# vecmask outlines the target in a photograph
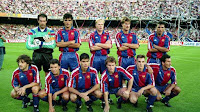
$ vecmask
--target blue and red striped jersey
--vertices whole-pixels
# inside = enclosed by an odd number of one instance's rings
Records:
[[[116,44],[117,48],[121,47],[123,43],[134,44],[138,44],[139,46],[139,43],[137,37],[135,33],[131,33],[130,30],[128,34],[124,34],[122,30],[118,33],[117,33],[115,41],[116,41]],[[119,48],[117,51],[118,56],[127,57],[132,57],[136,55],[136,50],[134,49],[129,48],[129,49],[123,51],[119,51]]]
[[[155,86],[154,78],[153,75],[152,75],[148,73],[148,70],[145,66],[143,70],[144,71],[139,71],[138,72],[137,67],[136,65],[132,65],[128,67],[127,66],[127,71],[134,77],[133,86],[133,88],[140,87],[144,87],[148,85],[152,85]]]
[[[129,72],[128,72],[123,68],[119,66],[116,66],[114,73],[112,75],[110,74],[109,73],[107,69],[102,73],[101,80],[101,90],[104,94],[104,92],[108,92],[108,90],[120,87],[122,87],[122,80],[125,79],[123,80],[128,80],[128,81],[133,78]]]
[[[111,41],[111,45],[112,44],[112,40],[110,38],[109,33],[105,33],[103,30],[103,32],[100,36],[97,32],[96,30],[95,32],[91,33],[89,43],[89,47],[94,46],[95,46],[96,43],[103,43],[103,44],[107,42],[108,40]],[[108,49],[100,49],[102,50],[91,51],[91,53],[98,56],[105,55],[106,55],[110,53],[110,50]]]
[[[95,68],[89,67],[88,68],[86,72],[87,73],[82,73],[81,66],[72,71],[70,79],[69,84],[68,86],[74,88],[78,90],[89,89],[90,89],[97,84],[101,84],[100,83],[97,70]]]
[[[75,43],[81,43],[81,41],[79,31],[78,31],[74,28],[72,26],[71,30],[66,30],[64,26],[63,28],[58,31],[56,37],[56,43],[59,42],[61,42],[62,39],[64,42],[71,41],[75,40]],[[75,48],[65,47],[59,47],[59,51],[64,52],[75,52],[79,50],[79,48]]]
[[[156,32],[152,34],[151,34],[148,39],[148,49],[153,49],[154,48],[153,44],[158,45],[156,46],[164,47],[170,50],[170,40],[169,36],[167,36],[164,32],[161,37],[158,37],[156,33]],[[165,54],[167,53],[165,52],[159,52],[161,51],[157,52],[149,52],[148,50],[147,55],[147,57],[152,58],[160,58]]]
[[[22,87],[33,82],[40,84],[40,78],[38,68],[34,65],[30,65],[28,69],[28,71],[23,71],[19,68],[16,69],[13,73],[11,82],[13,87],[14,88],[19,86]]]
[[[60,68],[60,74],[57,76],[53,76],[55,75],[51,72],[49,72],[47,76],[45,78],[45,89],[46,93],[53,93],[53,90],[56,89],[61,89],[68,86],[69,78],[70,78],[70,74],[68,70],[62,68],[61,70]]]
[[[162,86],[166,84],[171,80],[171,84],[177,84],[176,79],[176,72],[175,68],[172,67],[172,66],[166,70],[163,70],[163,69],[162,65],[158,64],[150,64],[151,68],[152,66],[155,82],[155,84],[159,86]]]

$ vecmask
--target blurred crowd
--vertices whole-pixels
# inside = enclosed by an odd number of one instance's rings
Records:
[[[184,17],[191,17],[196,18],[199,16],[200,10],[200,0],[1,0],[0,3],[0,12],[7,13],[26,14],[30,14],[37,15],[40,13],[44,13],[48,15],[49,16],[61,16],[65,13],[68,12],[73,14],[73,16],[84,17],[120,17],[125,15],[128,16],[138,17],[142,19],[149,18],[155,18],[160,17],[166,19],[168,19],[179,16]]]
[[[28,35],[29,30],[38,26],[30,25],[25,25],[7,24],[0,24],[1,33],[2,31],[5,38],[6,37],[8,39],[26,39]],[[192,29],[188,30],[186,29],[182,29],[181,27],[179,35],[179,39],[178,38],[177,28],[172,28],[168,29],[167,27],[166,32],[167,32],[171,33],[172,37],[171,40],[176,41],[178,40],[184,41],[186,38],[190,40],[190,41],[194,41],[199,42],[200,40],[200,30]],[[143,40],[147,40],[149,36],[149,34],[147,33],[145,28],[132,27],[131,32],[135,32],[138,38],[138,39]],[[78,29],[82,40],[83,39],[88,39],[91,33],[95,31],[95,28],[93,27],[79,27]],[[109,28],[105,28],[105,32],[108,32],[111,38],[114,39],[116,35],[121,29],[121,27],[117,27],[111,28],[113,27],[107,27]],[[61,26],[47,26],[49,27],[56,32],[61,28],[63,27]],[[156,30],[153,28],[148,28],[148,30],[152,33]]]

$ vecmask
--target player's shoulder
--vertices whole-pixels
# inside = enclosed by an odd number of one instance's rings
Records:
[[[46,81],[52,79],[51,72],[49,72],[45,77],[45,79]]]
[[[13,75],[19,74],[20,72],[19,68],[17,68],[13,71]]]
[[[132,70],[134,70],[136,65],[129,65],[126,69],[127,71]]]
[[[35,27],[31,29],[30,28],[29,32],[36,33],[38,31],[38,27]]]
[[[52,28],[47,27],[47,31],[51,33],[54,33],[54,29],[53,31]]]
[[[94,37],[95,33],[96,32],[92,32],[90,35],[90,37]]]
[[[136,33],[132,32],[131,31],[130,35],[135,36],[136,36]]]
[[[106,80],[108,76],[107,77],[106,69],[101,75],[101,81],[105,81]]]
[[[116,70],[122,72],[126,71],[125,70],[124,68],[120,66],[116,66]]]
[[[62,28],[60,28],[57,32],[58,33],[60,33],[65,30]]]
[[[149,36],[149,39],[153,38],[154,36],[155,38],[155,33],[151,33]]]
[[[66,69],[62,68],[61,71],[62,69],[63,74],[67,74],[67,75],[71,73]]]
[[[116,38],[120,38],[122,34],[122,32],[119,32],[116,34]]]
[[[109,36],[109,33],[108,32],[104,32],[104,36],[105,35]]]
[[[80,67],[78,67],[72,71],[71,74],[72,77],[80,73],[79,72]]]
[[[98,74],[97,70],[95,68],[91,67],[89,67],[90,71],[91,72],[97,74]]]
[[[153,68],[159,68],[160,64],[156,63],[147,63],[147,65]]]
[[[176,73],[176,69],[172,66],[170,66],[171,72],[172,70],[175,74]]]

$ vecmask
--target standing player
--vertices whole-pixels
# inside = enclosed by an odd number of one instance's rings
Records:
[[[106,69],[105,63],[106,57],[107,59],[109,52],[110,54],[110,50],[109,50],[112,46],[112,42],[109,36],[109,34],[104,32],[104,25],[105,21],[102,19],[97,19],[95,23],[96,29],[96,31],[92,33],[91,32],[89,43],[89,47],[92,54],[90,64],[90,66],[94,67],[97,71],[101,73]]]
[[[69,100],[69,93],[68,89],[69,75],[69,71],[61,68],[60,65],[59,61],[56,59],[52,59],[50,62],[50,70],[51,70],[47,76],[46,75],[45,82],[45,89],[44,89],[39,92],[39,96],[42,100],[50,102],[49,103],[49,112],[55,112],[54,106],[56,101],[57,96],[63,97],[62,98],[61,102],[62,100],[63,111],[67,111],[67,107],[66,106]]]
[[[143,55],[137,55],[136,63],[137,64],[131,67],[128,67],[127,70],[134,78],[133,84],[132,91],[130,94],[130,98],[129,96],[130,102],[134,104],[134,106],[137,106],[137,103],[138,99],[144,92],[145,91],[150,94],[148,97],[147,112],[151,112],[152,111],[151,107],[153,106],[154,102],[156,99],[157,91],[155,87],[154,88],[155,83],[152,75],[151,75],[147,72],[146,71],[147,68],[145,66],[145,56]]]
[[[33,95],[33,100],[34,108],[34,112],[39,112],[39,100],[38,93],[40,89],[40,79],[39,72],[36,66],[32,65],[31,66],[32,61],[29,56],[25,55],[22,55],[17,58],[17,61],[19,68],[18,68],[13,72],[12,81],[12,85],[14,89],[11,92],[11,97],[15,99],[22,100],[23,102],[22,108],[27,108],[28,103],[30,102],[30,98],[28,98],[28,96],[31,92]]]
[[[109,112],[110,108],[108,101],[108,95],[110,94],[114,94],[118,97],[119,95],[120,97],[117,102],[118,103],[118,107],[119,109],[121,108],[121,104],[123,100],[123,98],[128,99],[129,97],[130,92],[132,87],[133,82],[133,78],[126,70],[119,66],[116,66],[116,62],[115,58],[111,56],[112,57],[108,57],[105,62],[107,69],[102,73],[101,80],[101,90],[104,94],[104,98],[105,102],[104,112]],[[122,88],[122,81],[123,79],[128,81],[128,88]]]
[[[39,26],[30,30],[28,34],[28,36],[26,42],[26,46],[28,50],[34,50],[32,57],[34,63],[38,68],[40,72],[41,70],[41,66],[43,66],[43,70],[45,71],[46,75],[48,74],[49,70],[49,62],[53,57],[52,58],[53,49],[54,49],[56,45],[55,40],[55,35],[54,31],[49,28],[46,26],[47,22],[47,16],[44,14],[40,14],[37,19],[38,19]]]
[[[100,82],[98,77],[98,73],[95,68],[89,67],[89,55],[85,53],[82,53],[80,57],[80,67],[76,68],[71,74],[71,76],[69,84],[69,91],[71,92],[70,97],[71,101],[76,103],[77,107],[76,108],[76,112],[79,112],[81,108],[82,102],[81,103],[81,98],[83,98],[86,102],[85,101],[88,110],[89,112],[93,112],[93,110],[91,106],[92,102],[96,100],[96,98],[100,98],[102,95],[99,88]]]
[[[3,42],[6,42],[6,40],[4,36],[2,36],[2,32],[0,30],[0,71],[1,71],[3,63],[5,51],[5,46],[4,48]]]
[[[61,53],[59,57],[59,60],[61,64],[61,68],[65,68],[66,69],[70,68],[70,71],[72,71],[79,66],[79,58],[77,53],[75,52],[78,51],[81,44],[81,41],[79,32],[74,28],[73,27],[73,18],[71,14],[67,13],[65,15],[64,13],[63,19],[64,27],[57,32],[56,41],[57,43],[55,44],[59,47],[59,51],[61,51]]]
[[[147,56],[148,58],[147,63],[156,63],[160,64],[160,60],[159,59],[170,50],[170,38],[164,33],[165,29],[165,23],[161,21],[157,24],[156,31],[156,32],[150,35],[148,41],[148,51]]]
[[[135,57],[134,57],[136,54],[136,49],[140,48],[139,47],[139,43],[137,39],[137,37],[135,33],[131,33],[130,30],[131,20],[127,17],[123,17],[121,21],[122,26],[122,30],[118,33],[117,32],[116,39],[116,45],[118,50],[117,52],[118,56],[118,60],[119,66],[123,67],[125,69],[130,65],[135,65]]]
[[[155,64],[150,65],[152,68],[154,72],[154,76],[156,88],[158,89],[157,100],[161,100],[161,102],[165,104],[167,107],[171,107],[170,103],[169,105],[169,100],[174,97],[178,95],[180,93],[181,89],[177,86],[176,77],[176,72],[175,67],[174,69],[171,65],[171,59],[169,55],[166,54],[162,56],[160,60],[161,60],[161,65]],[[162,95],[160,94],[164,94],[165,96],[166,97],[162,99]],[[169,82],[171,79],[171,84],[169,84]]]

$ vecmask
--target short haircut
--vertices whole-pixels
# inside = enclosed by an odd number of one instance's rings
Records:
[[[53,59],[51,60],[50,60],[49,64],[58,64],[60,67],[60,63],[58,59]]]
[[[116,65],[116,59],[112,56],[111,56],[107,57],[107,59],[105,60],[105,64],[106,66],[108,62],[115,63]]]
[[[68,13],[65,13],[63,16],[63,20],[66,19],[70,18],[71,19],[73,20],[73,18],[72,14]]]
[[[168,54],[164,54],[160,59],[161,63],[166,61],[167,58],[171,58],[170,57]]]
[[[165,28],[165,22],[163,21],[159,21],[156,26],[160,25],[164,25]]]
[[[125,18],[124,16],[121,20],[121,24],[125,23],[126,22],[130,22],[131,24],[131,19],[130,18],[125,16]]]
[[[104,24],[105,22],[105,20],[103,19],[96,19],[95,24],[96,26],[97,22],[102,21],[103,21]]]
[[[89,55],[86,53],[82,53],[80,56],[80,61],[83,59],[89,59]]]
[[[19,63],[20,60],[25,60],[23,61],[30,65],[31,63],[32,65],[32,61],[31,58],[27,55],[21,55],[17,58],[16,62]]]
[[[37,19],[38,21],[40,17],[42,17],[46,18],[46,22],[48,20],[47,15],[43,13],[38,15]]]
[[[140,54],[136,56],[138,57],[135,59],[141,58],[145,58],[145,55]]]

